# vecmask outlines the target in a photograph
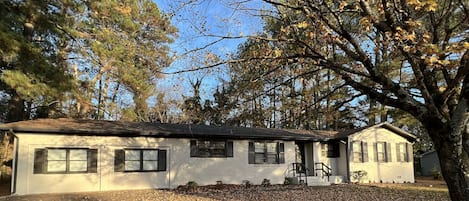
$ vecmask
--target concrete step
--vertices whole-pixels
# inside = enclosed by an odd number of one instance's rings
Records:
[[[308,176],[307,179],[308,186],[328,186],[332,184],[327,180],[327,177],[317,176]]]

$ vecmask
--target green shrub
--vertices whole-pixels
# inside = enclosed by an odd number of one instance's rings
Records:
[[[197,182],[193,181],[189,181],[186,185],[188,188],[189,189],[193,190],[197,188],[198,186]]]
[[[263,186],[270,186],[271,185],[270,180],[265,178],[265,180],[264,178],[261,184]]]
[[[248,180],[243,180],[242,183],[246,188],[248,188],[252,186],[252,183]]]
[[[352,177],[355,181],[360,182],[362,182],[367,176],[367,172],[363,170],[359,170],[357,171],[353,171],[352,173]]]

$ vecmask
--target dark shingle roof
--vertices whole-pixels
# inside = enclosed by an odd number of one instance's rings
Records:
[[[10,130],[16,133],[38,133],[57,134],[80,135],[113,136],[126,136],[130,137],[135,136],[163,137],[176,138],[219,138],[242,139],[267,139],[290,140],[319,141],[327,140],[336,132],[322,131],[312,131],[289,129],[248,128],[242,127],[212,126],[183,124],[174,124],[139,122],[113,121],[97,120],[80,120],[74,119],[62,118],[60,119],[41,119],[9,123],[0,125],[0,130],[6,131]]]
[[[0,126],[0,131],[12,131],[16,133],[35,133],[54,134],[77,135],[112,136],[120,136],[133,137],[140,136],[157,137],[180,138],[216,138],[239,139],[261,139],[284,140],[309,141],[326,141],[334,139],[344,139],[356,133],[369,128],[385,128],[411,141],[416,141],[415,136],[387,123],[378,124],[357,129],[353,129],[341,132],[332,131],[286,129],[254,128],[239,127],[217,126],[182,124],[175,124],[140,122],[113,121],[99,120],[83,120],[64,118],[58,119],[40,119],[2,124]]]
[[[405,131],[386,122],[382,123],[381,123],[374,125],[368,126],[360,128],[348,130],[337,133],[334,137],[334,138],[339,139],[343,139],[348,137],[349,136],[364,130],[371,128],[383,128],[391,131],[403,137],[412,142],[416,141],[417,140],[416,136],[413,135]]]

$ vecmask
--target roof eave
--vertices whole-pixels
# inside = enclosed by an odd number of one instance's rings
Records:
[[[249,136],[239,135],[232,134],[234,135],[215,134],[217,135],[194,133],[179,133],[163,132],[147,131],[131,130],[109,131],[101,131],[93,130],[95,131],[81,130],[72,130],[63,129],[59,130],[49,129],[23,129],[14,128],[10,129],[0,129],[2,131],[11,131],[19,134],[24,133],[56,135],[69,135],[86,136],[121,137],[148,137],[157,138],[161,137],[166,138],[208,138],[231,139],[236,139],[243,140],[241,139],[260,140],[274,140],[297,141],[322,141],[322,139],[316,137],[302,136],[275,136],[253,135]]]

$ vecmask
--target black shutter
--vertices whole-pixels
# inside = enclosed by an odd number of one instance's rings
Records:
[[[226,152],[226,157],[233,157],[233,141],[227,141],[226,144],[226,148],[225,146]]]
[[[353,140],[348,146],[350,147],[349,157],[351,162],[354,162],[354,149],[357,149],[357,147],[354,147],[354,143],[355,145],[356,143],[355,144]]]
[[[377,149],[378,143],[374,143],[374,147],[373,145],[374,149],[374,158],[375,162],[378,162],[378,147]]]
[[[255,164],[255,153],[254,142],[249,142],[248,153],[248,163],[251,164]]]
[[[88,172],[91,173],[97,173],[97,160],[98,150],[96,149],[89,149],[88,152]]]
[[[391,143],[387,142],[386,145],[386,162],[392,162],[391,149]]]
[[[362,147],[363,161],[361,162],[368,162],[368,147],[367,142],[362,142]]]
[[[278,152],[279,164],[283,164],[285,163],[284,150],[284,143],[278,143]]]
[[[408,143],[406,143],[407,147],[406,146],[407,151],[407,155],[406,160],[407,158],[406,162],[412,162],[413,160],[413,149],[412,144]]]
[[[401,159],[401,154],[400,149],[401,143],[396,143],[396,148],[397,162],[400,162],[404,159]]]
[[[197,146],[196,142],[197,144],[196,140],[190,140],[190,157],[197,157]]]
[[[121,149],[119,150],[115,150],[114,169],[115,172],[123,172],[125,167],[125,151]]]
[[[45,167],[46,159],[46,149],[35,149],[34,156],[34,164],[33,173],[36,174],[45,173],[46,171],[46,165]]]
[[[158,165],[157,170],[160,171],[166,171],[167,165],[167,151],[165,150],[158,150]]]

